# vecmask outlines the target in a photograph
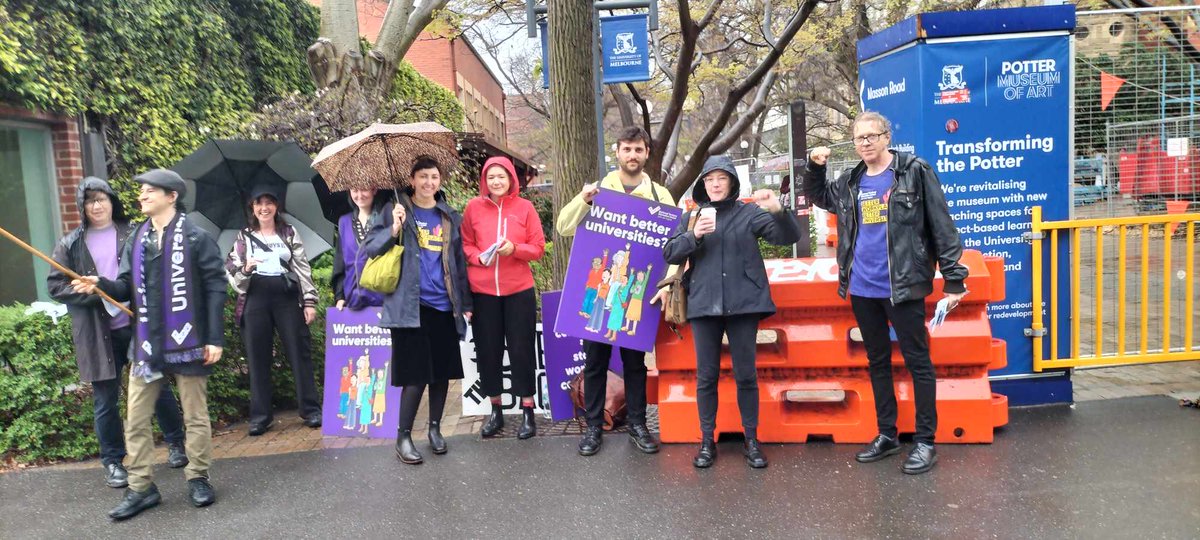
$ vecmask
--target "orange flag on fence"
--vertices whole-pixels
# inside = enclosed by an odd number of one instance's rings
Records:
[[[1126,81],[1126,79],[1101,71],[1101,111],[1106,110],[1121,87]]]

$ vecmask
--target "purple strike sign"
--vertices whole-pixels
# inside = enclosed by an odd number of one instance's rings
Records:
[[[322,434],[330,436],[353,436],[375,438],[396,438],[401,390],[390,385],[391,338],[389,330],[378,326],[380,319],[380,307],[370,307],[359,311],[328,309],[326,317],[326,345]]]
[[[647,352],[653,351],[661,309],[650,302],[656,291],[655,284],[666,274],[662,247],[678,222],[682,212],[674,206],[601,188],[583,222],[577,227],[554,330],[561,334]]]
[[[574,407],[569,394],[569,382],[574,376],[582,371],[585,364],[585,356],[582,350],[582,340],[554,332],[542,333],[542,344],[546,383],[546,391],[553,421],[561,421],[575,417]],[[543,321],[555,321],[562,291],[551,291],[542,294]],[[615,348],[609,366],[609,370],[619,374],[624,374],[619,352]]]

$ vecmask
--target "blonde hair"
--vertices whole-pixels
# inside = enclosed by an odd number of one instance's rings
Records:
[[[851,127],[852,129],[861,123],[870,122],[876,123],[882,130],[884,132],[890,133],[891,129],[890,121],[880,113],[872,111],[865,111],[856,117]]]

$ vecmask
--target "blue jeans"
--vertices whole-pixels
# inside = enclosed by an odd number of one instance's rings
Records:
[[[100,444],[100,455],[102,464],[121,463],[126,455],[126,450],[123,425],[119,402],[123,369],[127,361],[127,355],[132,336],[132,328],[126,327],[111,331],[113,352],[117,375],[114,379],[93,382],[94,420],[94,429]],[[165,439],[168,443],[182,444],[184,440],[183,420],[181,410],[174,393],[168,389],[160,393],[155,405],[156,415]]]

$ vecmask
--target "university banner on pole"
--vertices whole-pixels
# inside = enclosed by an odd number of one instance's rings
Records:
[[[604,84],[612,84],[650,80],[650,53],[648,31],[648,14],[625,15],[600,18],[602,54],[601,69]],[[542,62],[542,88],[549,88],[549,48],[547,22],[541,19],[538,23],[541,46]]]
[[[587,216],[577,228],[554,328],[560,334],[647,352],[653,351],[661,308],[650,302],[656,291],[655,285],[664,275],[666,269],[662,249],[680,219],[681,210],[670,205],[602,188],[594,200]]]
[[[391,386],[391,344],[390,331],[379,326],[381,313],[379,307],[370,307],[358,311],[329,308],[326,315],[326,342],[322,434],[330,436],[353,436],[375,438],[396,438],[401,389]]]
[[[650,79],[650,66],[647,13],[604,17],[600,18],[600,28],[603,59],[602,64],[603,80],[605,84],[646,81]]]

